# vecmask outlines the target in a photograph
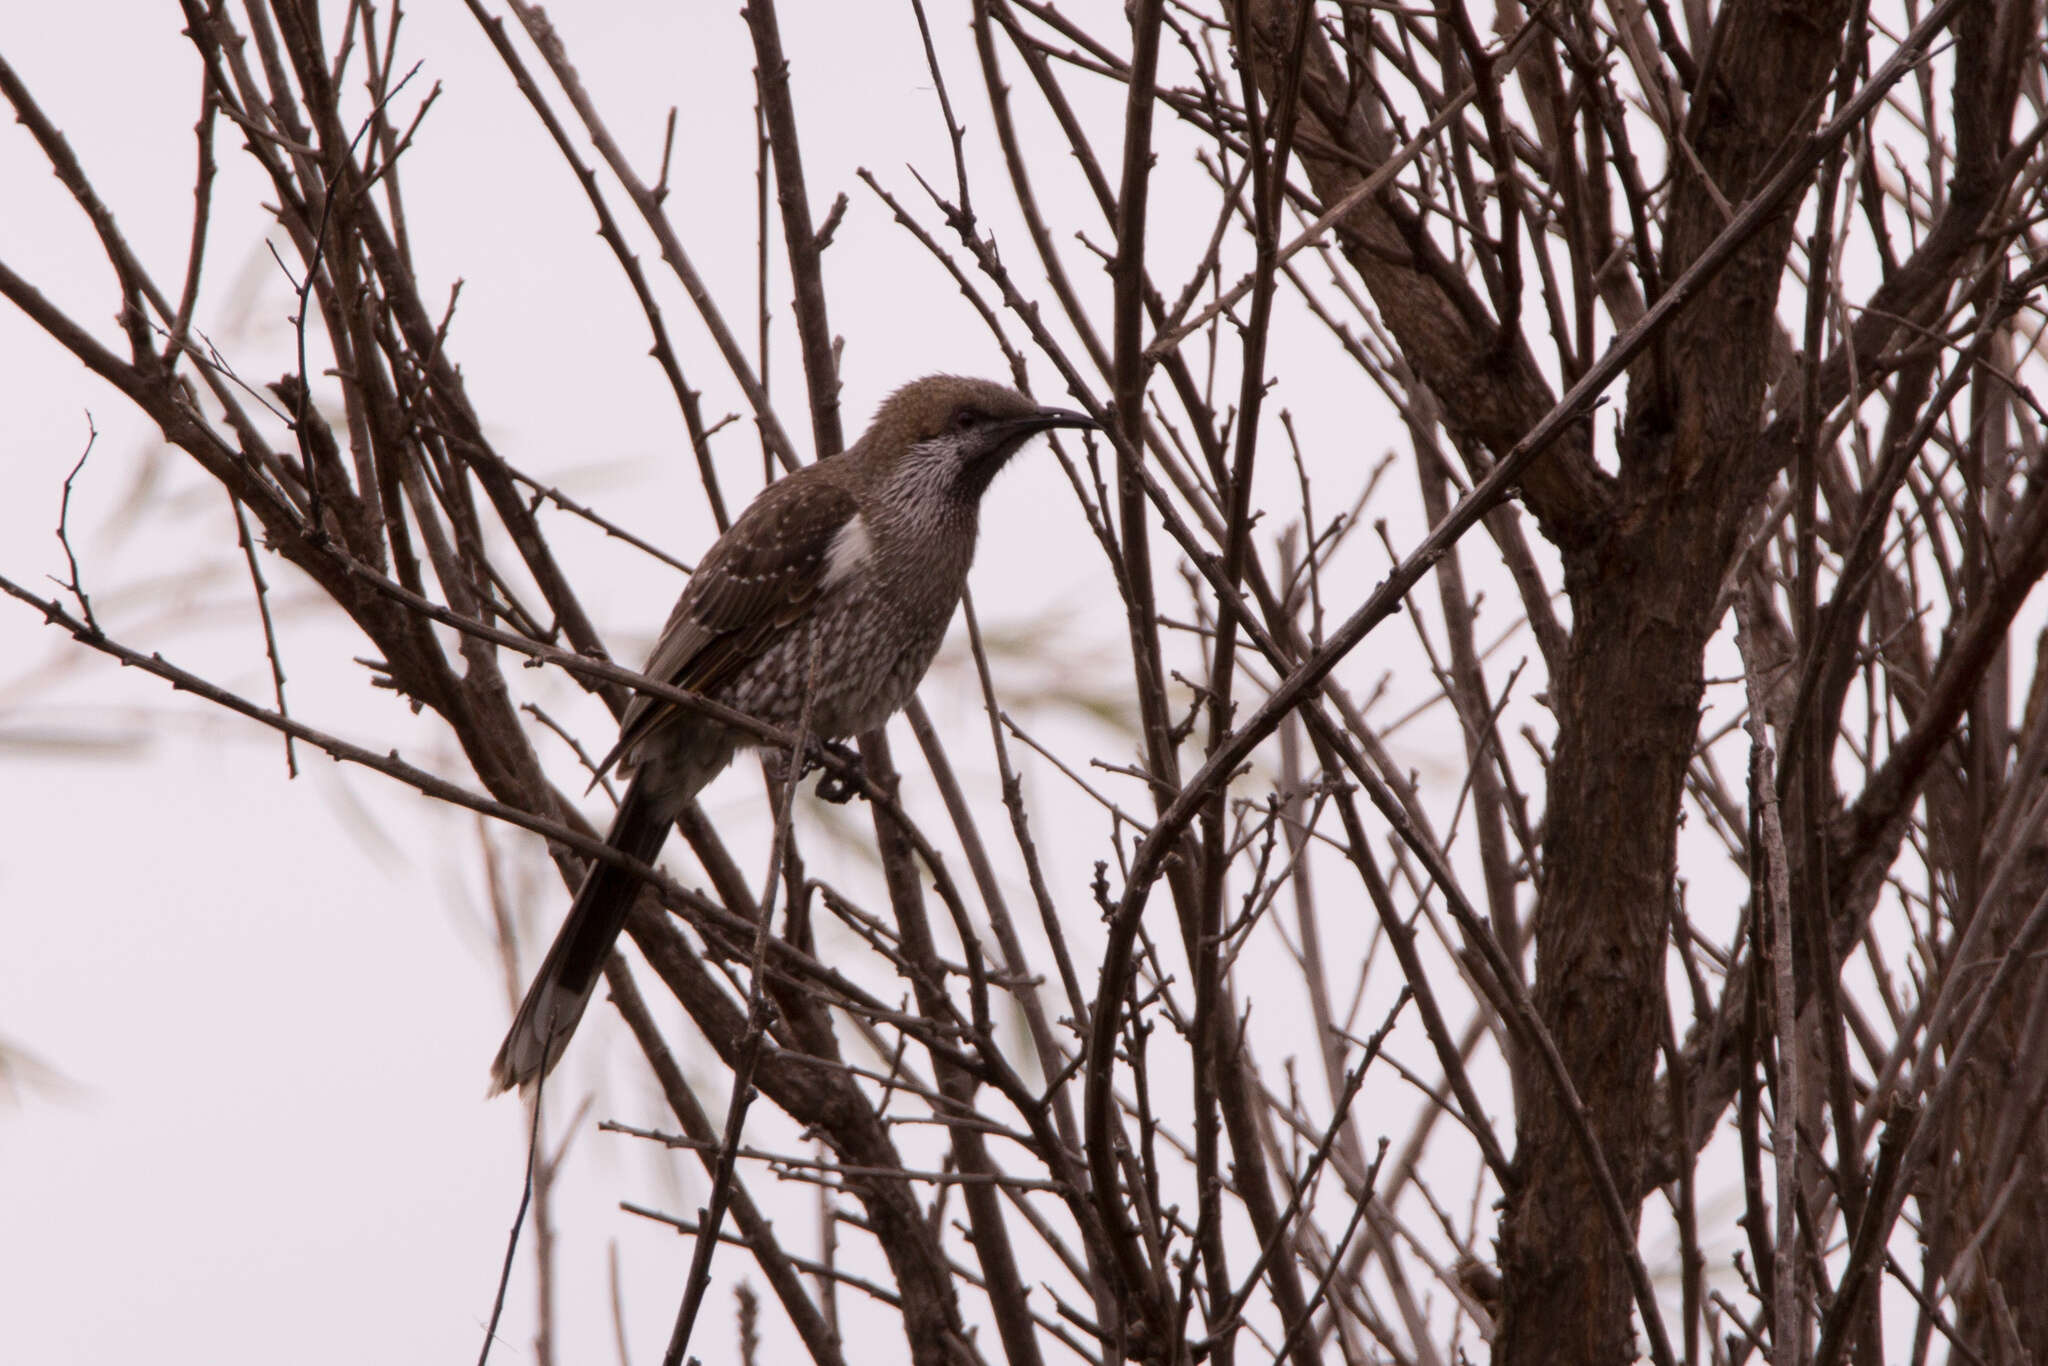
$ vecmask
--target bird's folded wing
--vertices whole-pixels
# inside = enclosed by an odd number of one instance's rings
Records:
[[[815,465],[770,485],[705,555],[675,607],[643,672],[682,689],[708,695],[763,653],[808,607],[825,587],[829,555],[834,539],[859,510],[852,493],[809,476]],[[600,767],[601,774],[678,709],[672,702],[638,693],[622,714],[619,740]]]

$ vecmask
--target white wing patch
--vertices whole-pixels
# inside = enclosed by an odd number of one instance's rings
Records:
[[[821,585],[825,589],[830,589],[865,565],[872,555],[872,539],[863,514],[856,513],[835,534],[827,550],[825,570]]]

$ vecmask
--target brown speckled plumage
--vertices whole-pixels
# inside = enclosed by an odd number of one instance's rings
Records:
[[[942,641],[973,558],[981,496],[1009,456],[1031,436],[1048,428],[1094,425],[1083,415],[1043,407],[1000,384],[951,376],[931,376],[906,385],[885,401],[865,435],[850,449],[790,474],[764,490],[704,556],[669,619],[643,672],[789,730],[798,725],[813,638],[819,651],[818,690],[812,701],[811,731],[823,739],[842,739],[879,725],[909,701]],[[530,1083],[555,1064],[584,1007],[641,882],[625,870],[594,864],[522,1004],[492,1069],[495,1090]],[[635,859],[651,863],[685,802],[724,768],[749,737],[653,697],[639,694],[623,713],[619,740],[608,759],[633,775],[607,841]]]

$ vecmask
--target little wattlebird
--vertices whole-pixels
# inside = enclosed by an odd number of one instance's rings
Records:
[[[799,726],[809,689],[809,733],[825,742],[877,727],[909,701],[941,643],[964,586],[977,539],[979,505],[993,478],[1025,441],[1042,430],[1097,426],[1083,414],[1047,407],[993,382],[941,375],[913,381],[887,399],[858,443],[769,485],[704,555],[653,649],[645,674],[791,732]],[[554,1066],[580,1018],[643,880],[630,870],[594,862],[514,1019],[491,1070],[496,1091],[534,1082]],[[684,804],[756,738],[663,699],[640,693],[623,710],[619,740],[599,772],[615,762],[633,775],[606,841],[639,863],[653,863]]]

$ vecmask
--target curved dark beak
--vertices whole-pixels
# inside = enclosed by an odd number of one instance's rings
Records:
[[[1099,424],[1084,413],[1057,408],[1045,407],[992,423],[985,429],[978,451],[967,458],[981,479],[989,477],[1032,437],[1046,431],[1062,428],[1098,428]]]
[[[1011,420],[1006,425],[1019,435],[1026,436],[1043,431],[1059,428],[1082,429],[1100,429],[1100,424],[1087,414],[1071,410],[1047,407]]]

